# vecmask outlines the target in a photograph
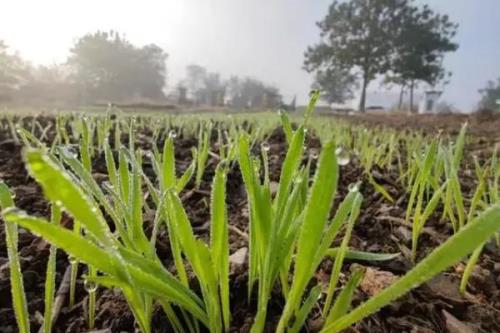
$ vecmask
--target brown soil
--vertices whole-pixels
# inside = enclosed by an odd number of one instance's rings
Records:
[[[349,329],[348,332],[500,332],[500,253],[493,245],[488,245],[471,279],[468,297],[462,297],[458,292],[458,285],[463,264],[459,264]],[[403,189],[397,184],[395,171],[378,169],[377,181],[385,186],[396,200],[394,204],[388,202],[371,187],[357,161],[342,167],[337,201],[347,193],[349,184],[362,179],[361,191],[364,197],[361,215],[353,233],[350,246],[355,249],[382,253],[408,252],[410,229],[401,222],[404,217],[407,197]],[[0,176],[16,193],[16,205],[32,214],[49,217],[48,205],[36,183],[28,177],[21,158],[20,147],[12,142],[9,133],[3,130],[0,134]],[[48,247],[46,243],[27,232],[20,231],[19,241],[22,269],[31,318],[32,331],[37,332],[41,324],[39,313],[43,313],[44,284]],[[98,294],[96,328],[105,332],[135,332],[134,319],[122,296],[114,291],[100,288]],[[209,204],[209,192],[216,160],[210,157],[201,189],[195,191],[192,182],[181,195],[193,226],[201,238],[208,239]],[[231,268],[231,290],[232,332],[248,332],[255,314],[255,299],[247,301],[247,266]],[[365,286],[356,292],[355,304],[364,301],[388,279],[402,275],[412,267],[403,255],[392,261],[380,263],[360,263],[374,271]],[[227,198],[230,225],[245,233],[249,232],[245,193],[238,167],[234,166],[228,177]],[[389,125],[398,128],[417,128],[430,132],[447,125],[446,130],[452,132],[460,128],[463,117],[432,118],[424,117],[419,121],[386,118],[382,119],[367,116],[347,117],[352,121],[372,125]],[[17,332],[11,301],[3,222],[0,226],[0,319],[0,333]],[[88,332],[84,315],[86,299],[83,283],[78,280],[76,305],[70,308],[64,303],[53,332]],[[439,223],[438,214],[428,224],[420,243],[419,257],[423,257],[453,233],[449,226]],[[272,180],[277,181],[285,150],[285,137],[279,128],[269,137],[270,149],[270,172]],[[179,169],[184,170],[191,160],[190,147],[196,144],[196,139],[179,137],[176,141],[176,154]],[[273,332],[284,303],[277,289],[269,304],[267,332]],[[172,265],[166,231],[161,229],[157,244],[158,255],[168,268]],[[488,146],[500,136],[490,127],[500,122],[496,119],[478,126],[471,132],[497,136],[480,139]],[[171,332],[168,321],[159,308],[153,316],[153,332]],[[66,255],[59,250],[57,260],[57,287],[61,283],[68,264]],[[230,232],[231,254],[248,244],[243,234]],[[327,280],[333,263],[326,260],[317,272],[317,281]],[[94,169],[98,178],[106,171],[102,156],[95,160]],[[307,322],[313,332],[320,322],[316,313]],[[308,147],[319,147],[319,141],[313,137],[308,137]],[[145,164],[146,174],[152,175],[151,166]],[[349,265],[345,264],[343,273],[349,274]],[[151,217],[145,216],[146,225],[151,221]]]

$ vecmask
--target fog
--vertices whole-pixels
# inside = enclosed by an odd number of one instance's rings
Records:
[[[325,16],[331,0],[273,0],[237,1],[233,0],[135,1],[23,1],[5,1],[1,6],[0,17],[0,36],[10,48],[18,51],[22,57],[36,64],[49,64],[65,61],[76,38],[97,30],[114,30],[124,34],[132,43],[139,45],[155,43],[168,52],[167,67],[168,74],[167,89],[173,89],[177,81],[184,77],[186,65],[196,63],[227,78],[232,74],[255,77],[279,87],[285,101],[289,101],[296,95],[299,104],[306,101],[313,77],[302,69],[305,49],[319,40],[319,31],[314,23]],[[431,7],[450,15],[460,26],[456,40],[460,46],[455,53],[445,56],[445,67],[453,72],[450,83],[445,89],[444,99],[461,109],[468,110],[476,106],[479,99],[478,90],[489,80],[493,80],[500,76],[500,52],[498,16],[500,5],[498,0],[471,1],[467,0],[427,0]],[[394,92],[388,92],[375,81],[369,87],[369,96],[377,95],[377,103],[394,103]]]

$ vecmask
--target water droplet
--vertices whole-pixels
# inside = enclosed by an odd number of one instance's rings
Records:
[[[354,183],[352,183],[348,185],[348,191],[351,192],[358,192],[360,188],[360,183],[358,182]]]
[[[294,183],[297,185],[301,184],[303,180],[303,177],[299,176],[294,179]]]
[[[98,211],[99,210],[95,207],[94,207],[91,209],[92,213],[97,213]]]
[[[284,114],[284,111],[281,109],[278,110],[278,115],[280,116]]]
[[[63,205],[62,201],[58,200],[56,200],[55,203],[56,206],[60,208],[64,207],[63,206]]]
[[[63,154],[67,156],[68,157],[73,158],[77,158],[78,156],[78,155],[74,150],[72,147],[68,146],[64,146],[62,149]]]
[[[348,165],[350,161],[349,157],[345,157],[347,158],[338,158],[338,165],[343,166],[347,165],[347,163]]]
[[[77,264],[78,260],[73,256],[68,256],[68,260],[71,265]]]
[[[177,137],[177,133],[173,130],[170,130],[168,136],[170,138],[175,139]]]
[[[341,147],[338,147],[335,152],[337,156],[337,159],[338,165],[343,166],[349,164],[350,160],[350,156],[349,152]]]
[[[317,150],[315,149],[313,150],[311,150],[310,154],[310,158],[314,160],[318,159],[319,155]]]
[[[262,150],[266,152],[268,152],[270,150],[270,146],[267,142],[263,142],[265,143],[262,143]]]
[[[98,284],[93,281],[91,281],[87,279],[85,279],[84,282],[84,288],[88,293],[92,293],[96,291],[98,287]]]

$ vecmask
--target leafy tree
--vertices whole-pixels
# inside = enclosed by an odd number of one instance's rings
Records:
[[[488,82],[485,88],[484,88],[479,91],[482,95],[480,105],[482,108],[486,108],[496,110],[500,109],[500,79],[498,77],[497,82],[491,81]]]
[[[448,16],[435,13],[427,6],[419,7],[414,5],[414,0],[352,0],[344,2],[334,1],[330,7],[327,16],[319,23],[321,43],[306,49],[304,66],[307,71],[316,73],[316,86],[327,91],[337,91],[332,96],[338,101],[342,101],[344,96],[349,96],[355,80],[353,75],[358,75],[361,79],[361,94],[359,108],[361,112],[365,110],[367,85],[379,75],[388,74],[387,81],[401,85],[403,90],[407,85],[412,97],[415,86],[418,82],[426,82],[432,85],[445,78],[449,74],[442,68],[442,61],[445,53],[456,50],[458,46],[450,40],[456,35],[457,25],[451,22]],[[333,83],[329,79],[339,81]]]
[[[328,68],[324,70],[318,70],[315,76],[315,80],[313,84],[313,88],[322,90],[321,98],[330,104],[335,103],[342,103],[354,97],[354,91],[357,87],[357,77],[348,71],[346,70],[338,70],[335,68]]]
[[[226,84],[222,82],[219,73],[208,73],[204,79],[204,102],[212,106],[223,106],[225,97]]]
[[[282,103],[282,97],[278,88],[264,83],[259,80],[247,77],[242,79],[236,76],[232,76],[228,82],[229,97],[231,101],[232,106],[241,108],[246,107],[265,107],[274,108],[280,106]]]
[[[186,72],[187,76],[186,81],[187,88],[191,98],[194,100],[195,104],[199,104],[202,103],[203,97],[203,92],[205,85],[205,81],[207,74],[207,70],[203,67],[195,64],[191,64],[186,67]]]
[[[42,104],[59,105],[63,105],[74,104],[77,100],[77,90],[74,82],[70,80],[71,70],[68,66],[55,64],[50,66],[40,66],[31,68],[29,78],[25,84],[19,89],[15,96],[17,100],[22,101],[23,104],[33,104],[38,105]]]
[[[389,67],[395,27],[400,23],[401,15],[406,9],[407,0],[352,0],[347,2],[334,1],[330,6],[327,16],[317,24],[320,29],[321,43],[306,49],[304,67],[309,72],[325,71],[332,68],[337,68],[336,72],[345,74],[358,73],[362,80],[361,89],[361,95],[359,107],[360,111],[364,111],[366,102],[366,92],[368,85],[377,75],[386,73]]]
[[[75,80],[80,86],[82,98],[85,102],[104,100],[124,101],[136,98],[143,98],[159,100],[164,98],[163,90],[166,80],[166,61],[167,54],[159,47],[153,44],[138,48],[133,45],[118,33],[114,32],[98,32],[86,35],[79,39],[71,50],[72,54],[68,62],[75,70]]]
[[[9,54],[7,45],[0,39],[0,101],[7,101],[12,99],[12,95],[26,82],[29,72],[29,66],[22,60],[18,54]]]
[[[403,93],[404,88],[408,88],[410,95],[410,110],[413,110],[413,102],[414,90],[418,82],[424,82],[432,86],[452,74],[445,71],[442,64],[445,53],[455,51],[459,46],[452,41],[457,31],[458,25],[450,21],[448,15],[441,15],[432,11],[426,4],[421,8],[412,5],[408,5],[402,16],[402,24],[396,27],[396,31],[394,43],[394,54],[391,64],[391,73],[388,78],[388,80],[400,85]]]
[[[195,103],[215,106],[222,105],[227,95],[230,105],[238,108],[255,107],[268,107],[272,108],[280,106],[282,102],[282,98],[278,88],[268,85],[257,79],[246,77],[241,78],[235,75],[226,80],[222,80],[219,73],[209,72],[203,67],[196,65],[191,65],[186,68],[187,76],[185,81],[188,88]]]

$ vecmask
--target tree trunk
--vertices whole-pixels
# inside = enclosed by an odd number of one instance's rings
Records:
[[[410,84],[410,112],[413,113],[414,113],[414,107],[413,109],[414,99],[414,81],[412,80]]]
[[[401,85],[400,96],[399,95],[398,111],[401,111],[403,103],[404,93],[404,91],[405,85],[403,85],[405,84]]]
[[[366,92],[368,84],[368,78],[364,74],[363,81],[362,89],[359,107],[359,111],[364,113],[365,112],[366,100]]]

